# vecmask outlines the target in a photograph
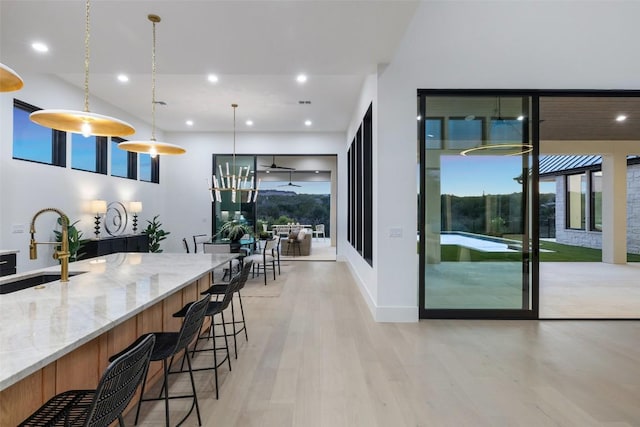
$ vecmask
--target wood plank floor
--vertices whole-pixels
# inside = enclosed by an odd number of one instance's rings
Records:
[[[640,426],[640,321],[472,321],[432,320],[411,324],[382,324],[374,322],[345,264],[338,262],[294,262],[284,268],[277,281],[285,281],[278,296],[244,298],[249,334],[248,344],[243,338],[238,342],[239,358],[232,360],[232,372],[221,371],[220,399],[216,401],[211,371],[195,373],[204,426],[511,426]],[[140,426],[164,426],[163,403],[145,403]],[[172,425],[176,424],[189,406],[186,401],[171,401]],[[175,392],[188,389],[187,375],[179,375],[171,389]],[[210,364],[207,354],[201,353],[195,358],[198,365]],[[183,425],[194,426],[198,423],[194,412]],[[131,412],[125,419],[127,425],[134,424]]]

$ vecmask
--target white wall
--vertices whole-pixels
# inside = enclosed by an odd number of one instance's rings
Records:
[[[140,215],[139,228],[143,228],[153,212],[163,212],[165,204],[163,184],[153,184],[70,169],[70,143],[67,144],[67,167],[65,168],[12,159],[13,133],[13,98],[18,99],[41,108],[54,108],[83,110],[83,92],[56,78],[42,75],[22,75],[25,86],[21,91],[0,94],[0,183],[0,249],[18,249],[17,266],[19,272],[57,264],[51,257],[52,251],[50,247],[40,247],[38,260],[28,260],[29,224],[34,214],[42,208],[53,207],[60,209],[73,221],[79,220],[78,229],[84,233],[85,238],[93,237],[93,216],[87,209],[89,200],[100,198],[109,202],[142,200],[144,210]],[[129,122],[137,129],[138,138],[148,138],[150,127],[136,118],[128,116],[114,107],[90,97],[90,111],[113,116]],[[56,215],[47,213],[38,218],[36,225],[36,239],[40,241],[52,241]],[[165,182],[164,171],[170,168],[171,160],[162,159],[161,182]],[[24,226],[24,233],[13,233],[14,226]],[[126,229],[131,230],[131,225]]]
[[[416,108],[417,89],[444,88],[500,89],[505,88],[538,89],[638,89],[640,85],[640,55],[629,54],[636,51],[640,33],[637,18],[640,14],[640,1],[561,1],[545,2],[518,0],[514,1],[425,1],[421,3],[390,65],[380,69],[377,84],[377,102],[373,105],[377,116],[374,162],[376,174],[375,189],[375,233],[377,237],[374,270],[375,279],[370,279],[364,267],[351,260],[353,270],[366,281],[367,297],[373,299],[377,320],[417,320],[418,260],[416,253],[416,187],[415,167],[417,159]],[[390,227],[401,227],[404,235],[400,239],[388,237]],[[355,111],[353,121],[361,119],[362,111]],[[347,144],[352,135],[352,128],[347,136]]]

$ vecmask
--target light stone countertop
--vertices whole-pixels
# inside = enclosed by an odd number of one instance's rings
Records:
[[[19,250],[18,250],[0,249],[0,255],[14,254],[19,252]]]
[[[71,263],[69,267],[70,273],[83,272],[87,273],[74,276],[66,283],[55,281],[36,288],[30,288],[0,296],[0,391],[6,388],[160,301],[214,269],[226,263],[238,254],[118,253]],[[0,279],[0,284],[22,277],[29,277],[41,272],[59,272],[60,268],[56,266],[15,275]]]

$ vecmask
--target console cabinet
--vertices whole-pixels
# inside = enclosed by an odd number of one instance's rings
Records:
[[[84,259],[121,252],[149,252],[149,247],[148,236],[145,234],[138,234],[134,235],[113,236],[97,239],[93,239],[89,241],[82,247],[80,252],[85,253],[78,259]]]
[[[14,253],[8,254],[0,255],[0,276],[4,276],[16,273],[16,254]]]

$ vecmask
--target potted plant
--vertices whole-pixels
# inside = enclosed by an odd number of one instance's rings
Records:
[[[238,252],[240,247],[240,239],[246,234],[251,234],[252,232],[251,228],[247,225],[239,222],[235,220],[230,220],[224,223],[223,223],[219,231],[219,235],[223,238],[229,239],[231,242],[230,246],[232,253]]]
[[[83,233],[74,226],[80,221],[78,220],[72,223],[70,221],[67,216],[68,230],[69,258],[69,262],[75,261],[84,254],[79,252],[83,245],[86,243],[87,239],[82,239]],[[61,242],[62,238],[62,231],[54,230],[54,234],[57,242]],[[62,221],[60,217],[57,220],[58,225],[62,226]]]
[[[151,221],[147,220],[148,225],[147,226],[143,233],[147,235],[149,240],[149,251],[153,253],[159,253],[164,251],[160,247],[160,242],[166,239],[166,237],[170,232],[165,231],[161,228],[162,224],[158,220],[159,215],[155,215]]]

